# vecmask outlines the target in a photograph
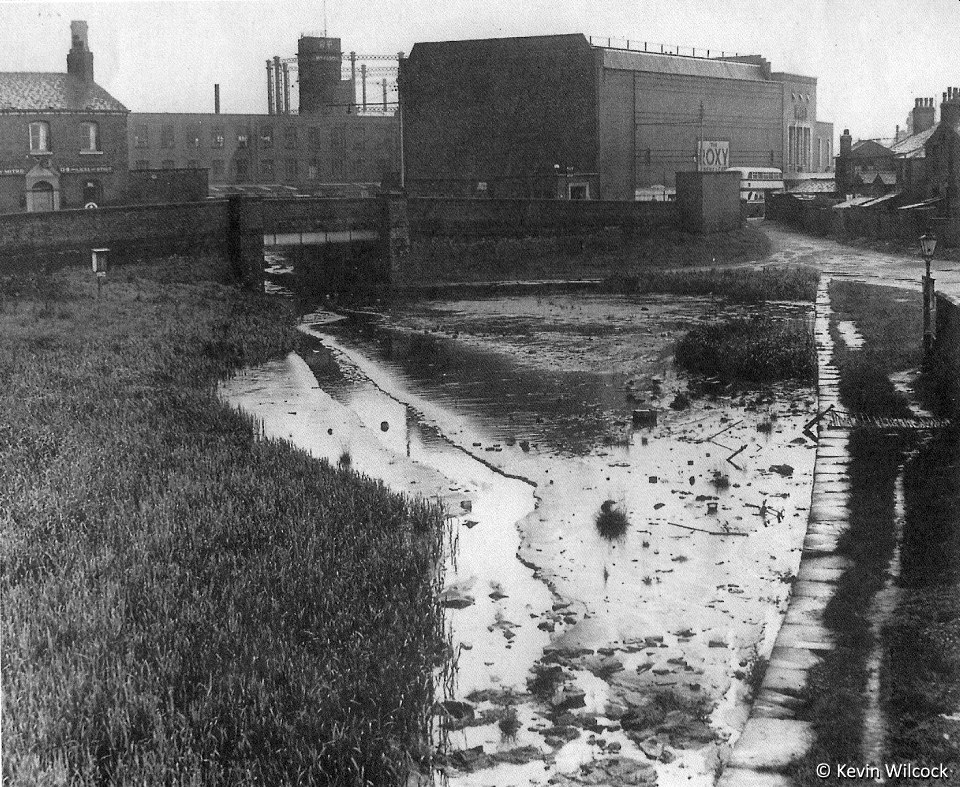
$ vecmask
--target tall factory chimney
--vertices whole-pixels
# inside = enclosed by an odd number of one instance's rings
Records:
[[[85,82],[93,82],[94,78],[93,55],[89,50],[88,41],[88,27],[86,21],[71,21],[71,48],[67,56],[67,73],[76,77]]]
[[[216,83],[214,85],[214,114],[220,114],[220,85]]]

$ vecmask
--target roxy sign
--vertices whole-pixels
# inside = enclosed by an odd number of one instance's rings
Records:
[[[700,141],[698,144],[698,170],[708,172],[720,172],[726,170],[729,165],[729,141]]]

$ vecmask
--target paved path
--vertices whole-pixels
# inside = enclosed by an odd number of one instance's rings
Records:
[[[806,685],[808,672],[834,645],[830,631],[823,622],[823,612],[849,562],[836,552],[838,539],[848,527],[849,480],[847,476],[849,425],[841,418],[821,421],[808,526],[799,570],[786,615],[749,718],[717,787],[785,787],[791,783],[785,774],[789,762],[806,753],[815,738],[810,723],[796,718],[800,694]],[[845,246],[832,241],[796,232],[772,223],[762,227],[773,243],[773,252],[766,264],[801,263],[817,267],[823,272],[816,300],[815,332],[818,358],[818,397],[821,410],[831,405],[842,415],[838,394],[839,373],[833,362],[833,343],[829,331],[831,310],[828,289],[830,278],[846,278],[919,291],[924,265],[922,259]],[[938,290],[960,303],[960,262],[934,263],[933,268]]]
[[[784,621],[776,640],[764,678],[753,705],[750,717],[735,745],[731,758],[718,783],[718,787],[785,787],[791,783],[783,773],[791,761],[806,754],[814,739],[811,723],[795,718],[809,670],[835,645],[830,632],[823,620],[823,612],[848,561],[837,553],[838,538],[848,527],[847,497],[850,485],[845,473],[849,460],[847,449],[848,428],[832,426],[827,418],[820,422],[811,504],[801,560]],[[829,277],[823,276],[816,299],[815,332],[818,360],[818,396],[820,409],[840,407],[838,389],[839,373],[833,361],[833,342],[829,332],[831,309],[828,291]]]
[[[924,264],[919,255],[907,256],[843,245],[831,240],[798,232],[774,223],[765,222],[759,227],[771,241],[774,253],[763,264],[801,263],[815,266],[828,276],[853,278],[871,283],[920,290]],[[932,273],[938,290],[960,302],[960,262],[933,258]]]

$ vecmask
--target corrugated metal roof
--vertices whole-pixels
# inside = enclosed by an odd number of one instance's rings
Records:
[[[765,81],[760,66],[754,64],[712,59],[665,55],[624,50],[613,50],[603,48],[603,67],[613,69],[716,78],[738,80]]]
[[[928,199],[921,202],[905,205],[898,208],[898,210],[908,210],[928,207],[929,206],[940,202],[945,198],[941,197],[933,197],[935,198]]]
[[[64,73],[26,72],[0,72],[0,112],[22,111],[53,112],[128,112],[124,106],[98,85]]]
[[[872,207],[890,200],[898,196],[902,193],[899,189],[888,194],[872,199],[865,203],[862,203],[861,207]]]
[[[860,206],[871,201],[875,198],[871,196],[857,196],[837,204],[832,207],[839,209],[843,209]]]
[[[836,189],[835,179],[831,177],[828,179],[816,179],[802,180],[789,187],[788,192],[798,194],[821,193],[833,193]]]

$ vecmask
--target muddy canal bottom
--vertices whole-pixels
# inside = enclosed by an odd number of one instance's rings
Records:
[[[768,655],[781,621],[806,526],[815,451],[801,430],[815,408],[813,389],[780,388],[761,394],[693,394],[672,366],[672,344],[685,328],[729,311],[707,300],[578,295],[421,303],[392,313],[340,319],[320,312],[307,318],[302,353],[243,374],[223,387],[225,397],[261,419],[266,434],[291,440],[314,454],[382,479],[394,489],[442,499],[452,524],[443,604],[447,607],[454,669],[446,675],[437,720],[450,746],[445,775],[455,785],[594,784],[712,784],[716,766],[745,721],[754,666]],[[804,308],[785,304],[767,307],[776,318],[809,318]]]

